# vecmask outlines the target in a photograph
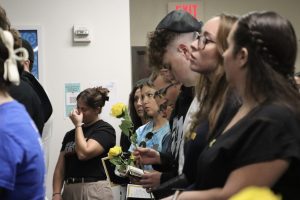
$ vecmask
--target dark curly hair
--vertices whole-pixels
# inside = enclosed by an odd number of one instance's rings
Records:
[[[101,108],[105,105],[105,101],[108,101],[109,99],[108,95],[109,91],[107,88],[104,88],[100,86],[101,87],[88,88],[83,91],[77,96],[76,100],[78,101],[79,99],[83,101],[89,107],[94,109]]]
[[[161,30],[157,30],[148,34],[148,51],[149,63],[150,67],[154,69],[154,70],[158,70],[162,68],[163,66],[163,57],[166,51],[166,47],[181,33],[177,33],[167,30],[163,29]]]

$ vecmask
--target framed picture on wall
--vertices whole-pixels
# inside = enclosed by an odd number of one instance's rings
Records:
[[[19,27],[17,28],[20,33],[22,38],[28,41],[31,45],[33,49],[34,53],[34,60],[33,64],[32,73],[37,79],[40,79],[40,74],[41,74],[39,65],[40,61],[39,48],[40,50],[39,33],[40,32],[38,27]]]

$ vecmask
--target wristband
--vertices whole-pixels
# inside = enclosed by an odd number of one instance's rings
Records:
[[[75,126],[76,128],[79,127],[83,127],[81,126],[85,124],[83,123],[81,123]]]
[[[53,197],[59,194],[60,195],[62,194],[60,193],[53,193],[52,196]]]

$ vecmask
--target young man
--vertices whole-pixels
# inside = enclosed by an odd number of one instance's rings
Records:
[[[160,152],[160,163],[162,163],[155,168],[163,173],[157,172],[149,173],[145,174],[141,180],[141,183],[146,187],[155,188],[160,184],[165,182],[178,174],[178,161],[180,152],[183,147],[184,128],[183,128],[185,119],[189,108],[194,98],[193,89],[196,83],[198,77],[198,73],[194,72],[190,69],[190,45],[196,36],[195,32],[200,32],[202,23],[197,21],[195,18],[185,11],[180,10],[171,12],[164,18],[163,18],[156,28],[156,30],[149,35],[149,57],[150,65],[158,70],[162,68],[170,69],[177,81],[182,83],[181,92],[178,97],[172,114],[170,118],[171,135],[171,140],[169,144],[168,153],[164,154]]]

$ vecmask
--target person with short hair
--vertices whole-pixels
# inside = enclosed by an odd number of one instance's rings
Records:
[[[194,72],[190,69],[190,45],[196,36],[195,32],[201,31],[202,23],[200,22],[187,12],[182,10],[175,10],[166,15],[159,23],[154,31],[149,34],[149,40],[148,49],[150,65],[158,70],[165,68],[169,69],[173,75],[176,81],[182,84],[181,90],[178,96],[169,120],[171,132],[170,142],[166,153],[159,152],[162,162],[160,165],[154,165],[155,169],[162,172],[162,174],[154,173],[148,173],[142,176],[142,180],[147,178],[147,185],[143,186],[151,187],[154,191],[155,187],[151,183],[151,179],[156,180],[158,175],[160,179],[160,184],[172,178],[178,174],[178,164],[179,155],[183,156],[180,152],[183,148],[183,138],[185,129],[184,124],[185,119],[188,114],[188,110],[194,98],[194,88],[198,77],[198,73]]]

